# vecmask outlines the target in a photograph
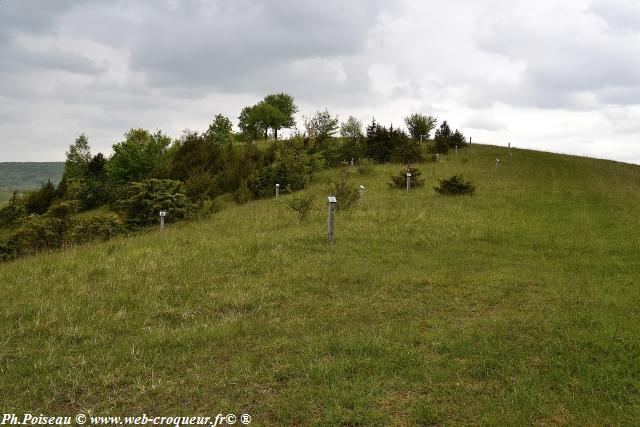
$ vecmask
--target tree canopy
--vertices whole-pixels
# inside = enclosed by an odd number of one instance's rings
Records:
[[[434,116],[415,113],[405,117],[405,123],[410,134],[413,139],[417,140],[428,139],[430,133],[434,128],[437,123],[437,119]]]
[[[76,179],[82,177],[87,172],[88,166],[92,158],[88,139],[83,132],[77,138],[66,153],[66,159],[64,169],[63,178],[68,180],[71,179]]]
[[[144,129],[132,129],[125,134],[125,140],[112,146],[114,153],[106,165],[106,171],[109,179],[116,183],[120,184],[135,181],[139,181],[144,179],[150,177],[153,171],[160,163],[168,148],[171,143],[171,139],[160,131],[153,134]]]

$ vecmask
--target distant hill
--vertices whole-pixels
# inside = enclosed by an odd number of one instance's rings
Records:
[[[17,189],[24,190],[36,188],[49,179],[56,184],[61,180],[64,168],[64,162],[0,162],[0,189]]]

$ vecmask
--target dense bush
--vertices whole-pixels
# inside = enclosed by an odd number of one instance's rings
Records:
[[[464,181],[462,176],[455,175],[447,179],[443,179],[439,180],[439,186],[434,188],[436,192],[446,195],[472,195],[475,190],[475,186],[469,181]]]
[[[64,244],[78,244],[88,242],[95,240],[107,240],[126,231],[125,225],[121,218],[116,213],[103,213],[85,217],[73,218],[69,223],[64,231],[63,240]]]
[[[42,214],[46,212],[54,201],[58,196],[58,193],[53,183],[49,180],[47,183],[43,184],[39,190],[29,192],[24,198],[24,205],[27,212],[31,214]]]
[[[0,247],[0,260],[8,260],[46,250],[54,250],[70,244],[83,243],[99,239],[107,240],[126,231],[126,227],[118,215],[111,213],[98,214],[88,217],[68,217],[69,207],[65,202],[55,206],[55,214],[64,218],[53,216],[54,212],[45,216],[33,215],[21,221],[20,225],[7,239]]]
[[[2,208],[0,208],[0,228],[5,227],[13,227],[18,221],[20,219],[28,215],[27,214],[23,201],[19,198],[18,193],[14,191],[10,200],[8,204]]]
[[[452,132],[447,122],[444,121],[436,132],[433,145],[431,149],[433,153],[438,153],[442,154],[447,153],[449,149],[457,147],[461,148],[467,144],[466,139],[463,134],[459,131]]]
[[[60,219],[65,221],[73,215],[79,211],[81,205],[79,201],[75,200],[68,200],[53,204],[48,210],[46,214],[47,216]]]
[[[274,194],[275,184],[280,184],[281,189],[288,189],[288,191],[297,191],[303,189],[306,185],[312,162],[302,146],[278,144],[273,154],[274,158],[271,163],[257,170],[249,179],[246,184],[253,198],[260,198],[269,197]]]
[[[419,162],[424,160],[421,147],[420,146],[419,140],[415,140],[407,137],[403,134],[400,134],[397,138],[392,156],[392,160],[395,162],[404,163]]]
[[[207,172],[200,172],[192,175],[185,181],[185,190],[186,194],[194,203],[214,197],[219,193],[219,187],[215,179]]]
[[[166,221],[170,222],[188,217],[193,205],[185,194],[184,186],[181,182],[167,179],[152,179],[133,183],[125,188],[123,198],[117,203],[118,210],[124,215],[126,223],[136,226],[145,226],[157,223],[160,211],[167,211]]]
[[[56,249],[61,247],[63,243],[63,236],[64,228],[63,221],[57,218],[35,215],[21,221],[20,225],[8,238],[2,247],[0,256],[5,260],[32,254],[45,249]]]
[[[387,183],[390,187],[397,188],[406,189],[407,177],[407,172],[411,173],[411,187],[419,187],[424,185],[424,180],[421,176],[422,174],[420,170],[413,167],[409,167],[401,170],[395,175],[391,175],[391,182]]]

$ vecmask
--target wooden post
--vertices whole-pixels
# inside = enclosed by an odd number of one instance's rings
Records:
[[[337,200],[334,196],[329,196],[328,199],[329,203],[328,214],[328,238],[329,242],[333,242],[334,230],[334,222],[335,212]]]
[[[410,188],[411,176],[412,176],[410,172],[407,172],[406,175],[407,183],[406,181],[407,192],[409,192]]]
[[[160,232],[163,233],[165,228],[165,223],[166,211],[161,211],[159,212],[160,220]]]
[[[279,192],[280,184],[276,183],[278,184],[275,184],[275,197],[278,198],[279,196]]]
[[[472,143],[472,139],[470,136],[469,141],[470,146]]]

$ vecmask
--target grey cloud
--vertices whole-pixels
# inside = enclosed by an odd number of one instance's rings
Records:
[[[321,60],[325,58],[350,58],[364,52],[368,31],[375,26],[378,6],[362,1],[351,2],[346,6],[340,1],[316,2],[301,2],[290,0],[281,0],[268,3],[245,1],[223,2],[206,5],[192,2],[180,3],[176,10],[152,7],[146,10],[146,18],[134,35],[131,56],[131,68],[146,73],[151,84],[159,86],[200,86],[221,88],[238,91],[261,90],[265,80],[279,80],[281,86],[289,86],[289,81],[284,78],[313,79],[317,74],[304,68],[304,61],[314,61],[319,66],[318,73],[326,84],[339,88],[339,79],[326,79],[327,68]],[[292,76],[298,69],[310,74]],[[268,74],[282,77],[278,79],[269,79]]]
[[[10,39],[17,33],[43,34],[52,32],[60,16],[83,1],[80,0],[4,0],[0,2],[0,42]]]
[[[604,103],[615,103],[619,102],[640,104],[640,98],[634,88],[640,85],[640,46],[637,42],[638,33],[620,34],[609,34],[601,32],[589,13],[574,13],[551,20],[546,16],[528,16],[525,12],[501,13],[478,24],[477,45],[483,50],[505,56],[514,61],[519,61],[525,64],[524,72],[518,82],[506,83],[499,92],[504,92],[500,99],[540,107],[581,109],[585,107],[585,95],[592,95]],[[623,87],[627,97],[612,96],[612,92],[620,91]],[[617,4],[626,2],[617,0]],[[564,11],[559,7],[559,14]]]
[[[35,50],[28,47],[12,44],[5,46],[0,46],[0,70],[7,72],[18,72],[22,73],[31,70],[57,70],[85,74],[98,74],[104,71],[105,67],[95,63],[92,59],[78,53],[65,51],[58,48],[51,48],[39,50]]]
[[[486,130],[492,131],[505,130],[509,128],[506,123],[494,117],[493,115],[485,113],[477,113],[470,117],[463,123],[463,127],[469,127],[467,128]]]
[[[640,31],[640,4],[635,0],[595,0],[590,6],[590,11],[596,16],[606,22],[610,29],[614,31]]]

